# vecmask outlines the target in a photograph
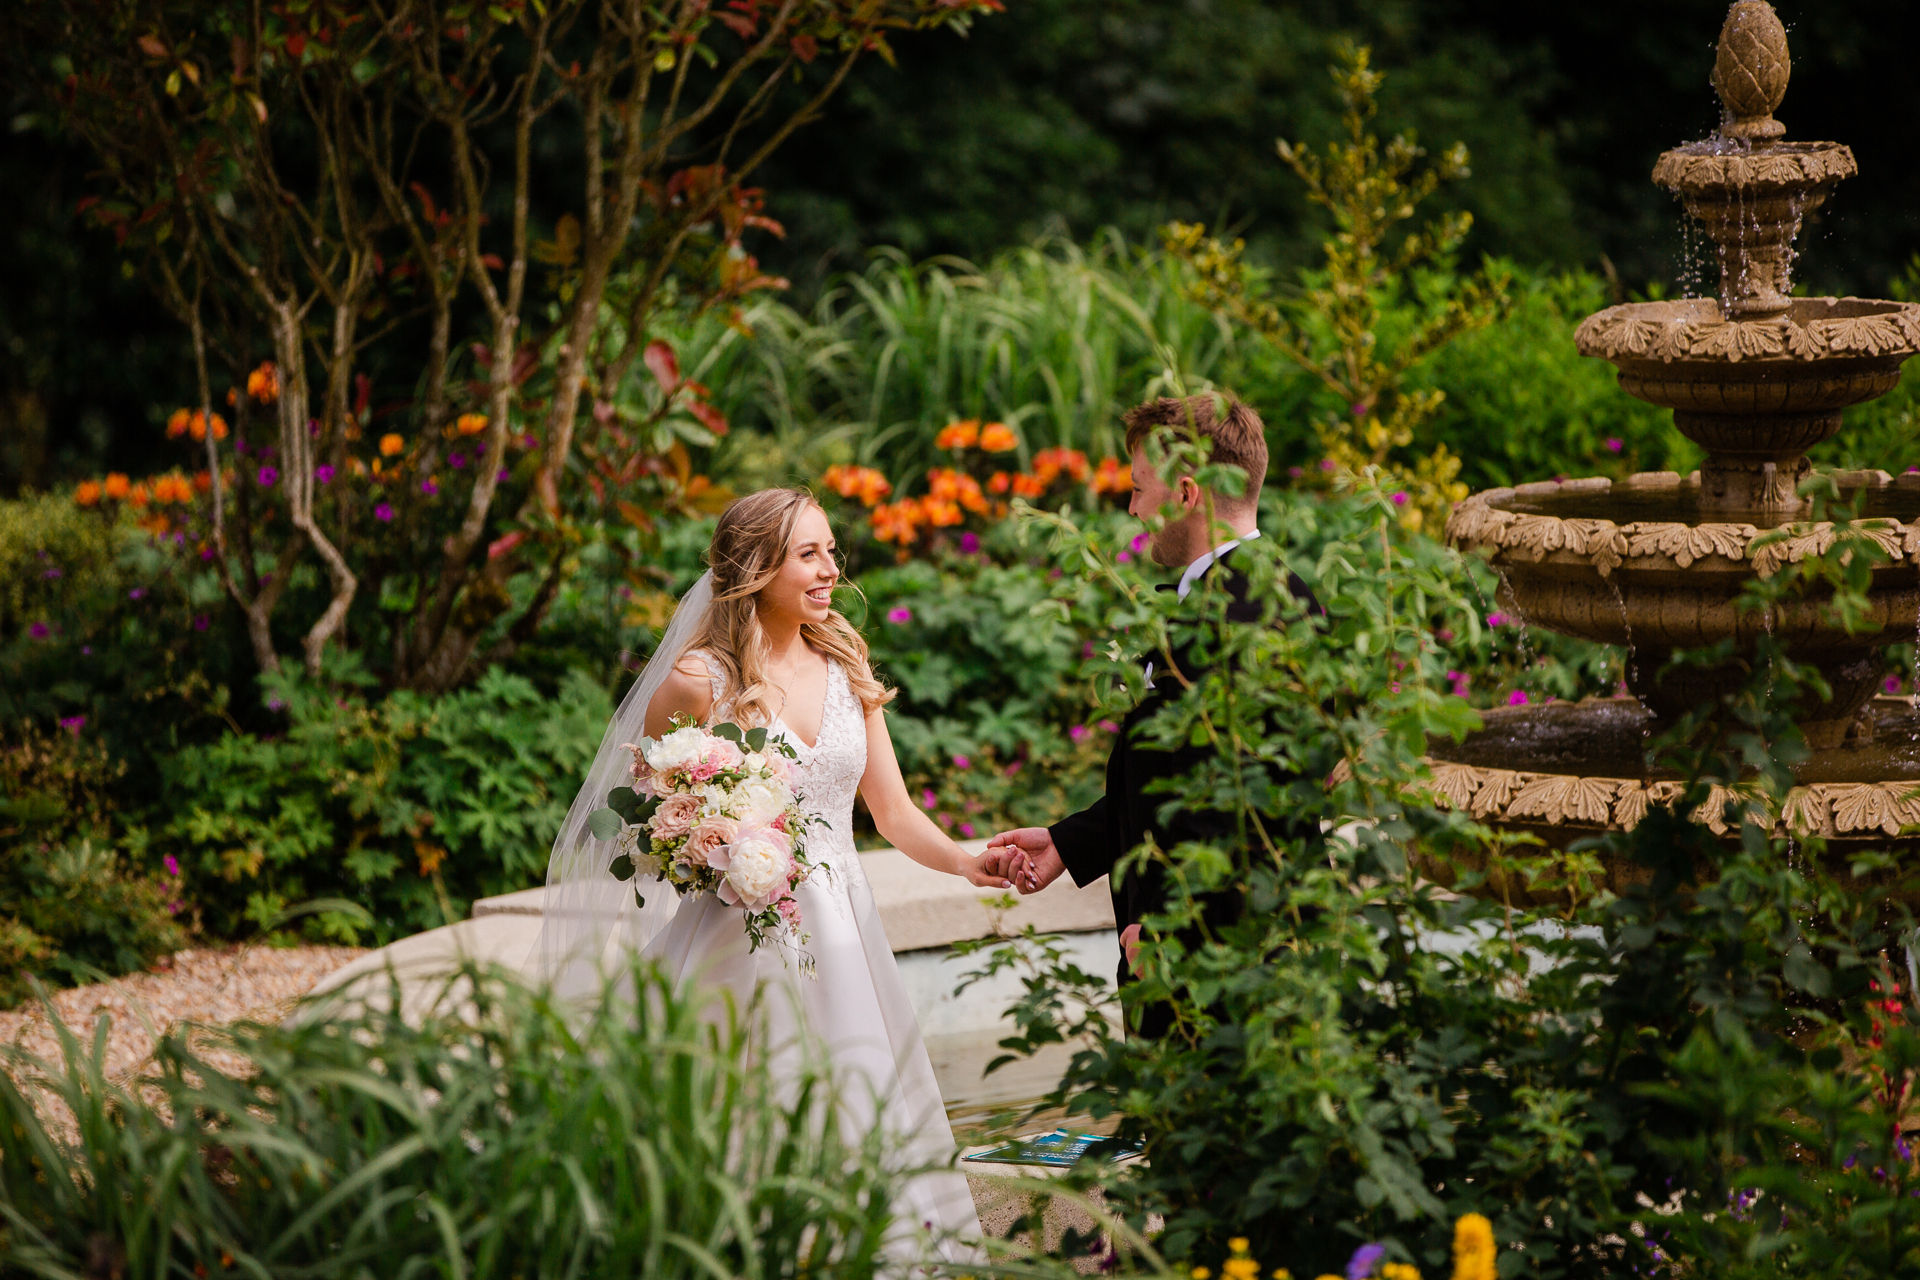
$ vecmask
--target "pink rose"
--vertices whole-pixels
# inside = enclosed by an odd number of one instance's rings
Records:
[[[707,782],[721,772],[738,769],[744,761],[744,756],[736,745],[726,739],[710,738],[701,758],[692,765],[689,771],[690,780],[696,784]]]
[[[656,809],[650,824],[651,835],[656,839],[671,839],[687,834],[699,818],[702,807],[702,798],[694,794],[680,793],[667,796]]]
[[[713,858],[718,857],[723,867],[726,860],[725,850],[738,836],[739,824],[735,819],[711,814],[703,818],[693,829],[686,843],[676,857],[689,866],[709,866]]]
[[[739,833],[735,841],[727,846],[710,851],[710,866],[724,874],[717,894],[724,903],[760,911],[788,893],[792,862],[789,843],[783,835],[763,827],[755,827]]]

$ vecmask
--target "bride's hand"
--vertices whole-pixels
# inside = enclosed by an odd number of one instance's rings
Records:
[[[961,851],[956,860],[956,872],[976,887],[1009,889],[1014,887],[1010,880],[990,869],[990,859],[984,857],[972,857]]]

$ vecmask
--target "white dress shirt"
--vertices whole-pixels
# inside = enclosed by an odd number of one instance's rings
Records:
[[[1243,535],[1222,543],[1198,556],[1184,570],[1178,582],[1176,593],[1178,598],[1184,600],[1196,582],[1207,573],[1217,560],[1238,546],[1244,541],[1260,537],[1260,531],[1256,528]],[[1151,685],[1155,666],[1150,659],[1146,664],[1145,675],[1147,683]]]

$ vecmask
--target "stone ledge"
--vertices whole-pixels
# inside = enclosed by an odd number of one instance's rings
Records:
[[[1115,929],[1107,879],[1081,889],[1065,876],[1039,894],[1017,897],[1013,909],[996,913],[986,904],[1013,891],[981,890],[957,877],[927,869],[896,849],[864,851],[860,860],[873,891],[891,947],[896,953],[944,947],[958,941],[1018,933],[1030,924],[1039,932],[1080,933]],[[545,893],[543,887],[476,901],[471,912],[475,919],[499,915],[540,917]],[[962,847],[974,855],[985,847],[986,840],[962,841]]]

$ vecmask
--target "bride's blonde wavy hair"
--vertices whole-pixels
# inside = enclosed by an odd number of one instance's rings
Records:
[[[785,562],[797,520],[807,508],[819,506],[809,491],[776,487],[746,495],[729,505],[719,520],[705,558],[713,576],[713,599],[703,628],[690,640],[688,648],[704,650],[721,667],[726,689],[741,691],[733,700],[732,719],[746,727],[770,724],[778,715],[774,687],[766,681],[767,640],[758,617],[756,597],[779,574]],[[836,609],[821,623],[803,623],[802,636],[813,649],[838,661],[867,715],[896,696],[871,673],[868,645],[857,629]]]

